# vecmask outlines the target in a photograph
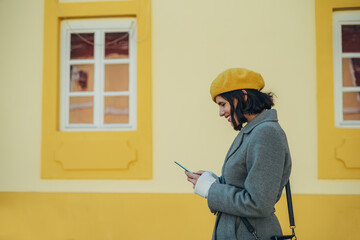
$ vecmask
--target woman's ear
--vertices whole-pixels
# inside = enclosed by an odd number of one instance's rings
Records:
[[[245,103],[247,100],[247,91],[243,89],[242,92],[243,92],[245,96],[244,97]]]

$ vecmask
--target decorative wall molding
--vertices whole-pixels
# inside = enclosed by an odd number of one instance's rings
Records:
[[[347,138],[345,139],[344,139],[342,144],[335,149],[336,159],[340,160],[340,161],[344,162],[346,168],[360,168],[360,138]]]

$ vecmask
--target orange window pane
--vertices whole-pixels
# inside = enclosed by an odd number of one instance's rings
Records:
[[[105,91],[128,91],[129,89],[129,64],[106,64],[105,67]]]
[[[118,32],[114,33],[105,33],[105,57],[106,59],[127,58],[129,57],[129,34],[126,32]]]
[[[360,52],[360,25],[342,25],[342,51],[345,52]]]
[[[71,65],[70,68],[70,92],[85,91],[93,91],[94,87],[94,65],[92,64],[84,64],[82,65]]]
[[[104,123],[107,124],[125,124],[129,123],[129,97],[127,96],[107,96],[109,97],[105,97],[104,106]]]
[[[360,58],[343,58],[342,63],[343,84],[343,86],[348,87],[359,87],[360,85]]]
[[[74,33],[72,34],[71,35],[71,51],[70,58],[73,59],[93,59],[94,57],[94,33],[85,33],[77,34],[79,33]]]
[[[347,93],[343,93],[343,119],[346,120],[360,120],[360,92],[345,92]]]
[[[69,116],[69,123],[72,124],[89,124],[93,123],[93,114],[94,108],[93,97],[70,97]]]

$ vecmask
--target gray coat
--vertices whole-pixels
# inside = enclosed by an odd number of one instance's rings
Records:
[[[284,187],[289,179],[291,168],[291,159],[288,145],[285,133],[278,123],[276,110],[266,110],[260,114],[247,124],[238,134],[228,152],[222,170],[222,177],[220,177],[220,183],[215,183],[211,185],[208,195],[208,205],[211,211],[217,215],[213,236],[213,239],[220,240],[230,240],[234,239],[249,240],[255,240],[238,216],[246,217],[253,226],[261,240],[267,240],[274,235],[281,235],[282,231],[275,213],[274,205],[280,198]]]

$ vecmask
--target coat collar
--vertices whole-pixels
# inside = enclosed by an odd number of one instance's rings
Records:
[[[226,160],[231,157],[235,151],[239,148],[241,144],[243,139],[243,135],[246,134],[250,133],[256,126],[264,122],[271,121],[277,122],[278,120],[277,115],[277,111],[274,109],[269,109],[271,110],[266,110],[261,113],[248,123],[246,125],[239,133],[233,142],[230,148],[226,157]]]
[[[266,110],[261,113],[257,116],[251,121],[243,128],[243,132],[247,134],[251,132],[256,126],[264,122],[270,121],[277,122],[278,120],[277,115],[277,111],[274,109],[269,109],[271,110]]]

